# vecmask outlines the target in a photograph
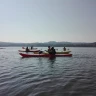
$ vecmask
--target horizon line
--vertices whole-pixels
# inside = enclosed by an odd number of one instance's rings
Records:
[[[5,43],[43,43],[54,42],[58,43],[59,42],[63,42],[76,43],[95,43],[96,41],[92,42],[87,42],[81,41],[83,42],[78,41],[76,42],[64,41],[52,41],[40,42],[13,42],[9,41],[11,42],[5,41],[0,41],[0,42]]]

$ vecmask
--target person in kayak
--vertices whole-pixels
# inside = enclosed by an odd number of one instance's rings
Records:
[[[66,48],[64,46],[63,50],[66,51]]]
[[[31,51],[33,48],[33,46],[31,46]]]
[[[55,49],[54,48],[53,46],[51,49],[49,45],[48,47],[48,53],[52,55],[55,55],[56,53]]]
[[[51,48],[52,47],[48,46],[48,53],[51,54],[52,53]]]
[[[26,48],[26,52],[29,52],[29,50],[27,46]]]
[[[55,49],[54,48],[53,46],[51,49],[52,55],[55,55],[56,53]]]

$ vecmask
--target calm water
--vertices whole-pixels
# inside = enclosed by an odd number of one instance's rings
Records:
[[[53,59],[45,58],[42,57],[38,58],[21,58],[21,57],[18,53],[18,49],[20,49],[21,48],[9,47],[5,49],[0,49],[0,96],[96,96],[96,48],[68,48],[73,52],[70,52],[74,55],[71,57],[57,57]],[[61,48],[58,49],[61,50]],[[41,49],[43,48],[38,48]]]

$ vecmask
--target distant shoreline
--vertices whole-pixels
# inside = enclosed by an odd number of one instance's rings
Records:
[[[45,47],[49,46],[60,47],[96,47],[96,42],[90,43],[84,43],[80,42],[82,43],[79,43],[75,42],[77,43],[67,42],[52,42],[38,43],[16,43],[4,42],[0,42],[0,47],[23,47],[21,46],[25,47],[28,46],[28,47],[32,46],[37,47]]]
[[[6,47],[22,47],[22,46],[0,46],[0,49],[6,49]],[[95,49],[96,46],[64,46],[67,47],[94,47]],[[47,46],[33,46],[36,47],[49,47]],[[63,46],[53,46],[56,47],[65,47]],[[24,46],[23,47],[26,47],[28,46]],[[30,46],[29,46],[28,47],[32,47]]]

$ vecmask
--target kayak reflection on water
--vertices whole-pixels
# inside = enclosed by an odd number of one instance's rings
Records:
[[[56,57],[52,57],[54,58],[48,58],[48,62],[50,62],[49,65],[50,68],[54,68],[54,65],[56,61]]]

